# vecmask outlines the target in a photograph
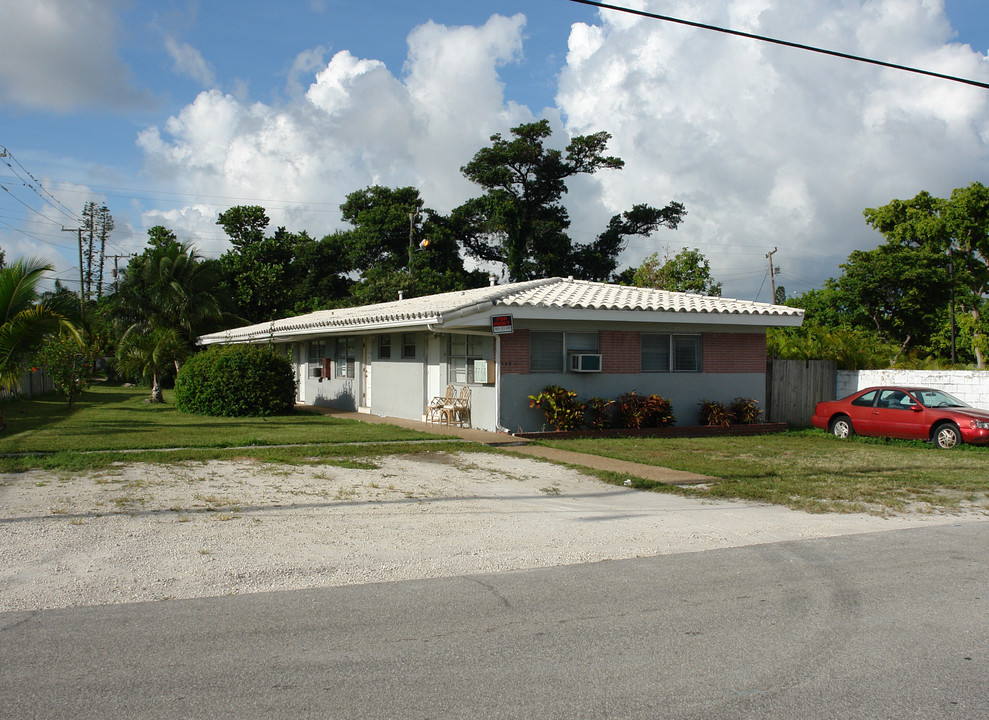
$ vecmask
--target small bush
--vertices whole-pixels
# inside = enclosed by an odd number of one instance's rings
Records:
[[[180,411],[202,415],[235,417],[246,416],[266,416],[286,413],[293,409],[295,401],[295,384],[292,364],[285,358],[262,346],[233,345],[229,346],[214,346],[191,357],[180,369],[175,382],[175,404]]]
[[[639,395],[634,391],[621,394],[617,399],[618,419],[619,425],[626,428],[635,429],[672,425],[675,421],[671,402],[667,399],[655,394],[644,396]]]
[[[729,409],[735,424],[753,424],[758,422],[762,413],[757,401],[753,398],[737,397],[729,404]]]
[[[727,426],[731,425],[733,418],[732,413],[724,403],[707,400],[702,400],[699,404],[702,424],[710,426]]]
[[[583,422],[584,406],[578,401],[576,392],[567,390],[559,386],[551,385],[545,388],[537,395],[529,397],[529,407],[534,408],[539,408],[543,411],[546,424],[553,426],[559,431],[569,431],[578,429]]]
[[[586,404],[587,423],[588,427],[594,430],[599,430],[611,428],[613,423],[612,416],[612,409],[615,404],[614,400],[607,400],[597,397],[593,397],[588,400]]]

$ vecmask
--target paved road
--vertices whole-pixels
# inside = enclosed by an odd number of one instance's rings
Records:
[[[0,713],[5,719],[114,718],[613,718],[989,718],[989,523],[967,524],[491,575],[194,600],[0,614]]]

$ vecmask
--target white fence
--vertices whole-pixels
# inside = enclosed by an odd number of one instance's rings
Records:
[[[882,369],[878,370],[844,371],[840,369],[836,374],[836,397],[842,398],[860,389],[872,386],[888,384],[938,388],[945,391],[971,405],[980,408],[989,408],[989,371],[955,371]]]

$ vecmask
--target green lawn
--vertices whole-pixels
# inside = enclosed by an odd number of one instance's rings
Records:
[[[950,451],[940,451],[926,444],[858,438],[843,442],[821,431],[810,430],[752,437],[686,438],[668,439],[642,438],[592,439],[542,442],[550,446],[687,471],[719,478],[706,486],[677,488],[672,491],[694,496],[758,500],[813,511],[867,511],[879,513],[912,509],[952,511],[973,504],[989,512],[989,449],[966,446]],[[644,481],[636,481],[638,487],[650,485]]]
[[[112,386],[93,386],[69,409],[64,401],[53,395],[40,399],[5,402],[3,407],[7,428],[0,436],[0,454],[176,448],[221,448],[289,444],[330,444],[360,442],[371,443],[432,439],[436,436],[388,425],[355,422],[304,411],[297,411],[289,415],[264,418],[214,418],[177,412],[168,391],[165,404],[146,403],[147,389]]]

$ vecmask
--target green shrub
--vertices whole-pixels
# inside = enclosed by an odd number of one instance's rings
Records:
[[[727,426],[731,425],[733,418],[732,413],[724,403],[707,400],[703,400],[699,403],[701,420],[702,424],[710,426]]]
[[[752,398],[736,397],[729,406],[729,410],[732,416],[734,424],[753,424],[758,422],[762,412],[756,400]]]
[[[180,411],[202,415],[235,417],[246,416],[266,416],[286,413],[293,409],[295,401],[295,385],[293,368],[290,362],[267,347],[246,345],[212,346],[191,357],[180,369],[175,382],[175,404]]]
[[[529,397],[529,407],[534,408],[539,408],[543,411],[546,424],[553,426],[559,431],[569,431],[578,429],[583,422],[584,410],[584,405],[578,401],[576,392],[567,390],[559,386],[551,385],[545,388],[537,395]]]

